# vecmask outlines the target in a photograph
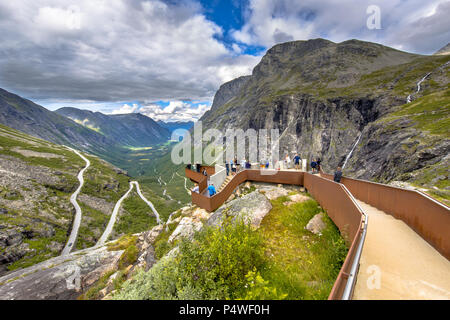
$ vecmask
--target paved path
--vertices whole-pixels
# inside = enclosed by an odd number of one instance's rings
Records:
[[[159,214],[152,203],[146,199],[142,193],[141,192],[139,184],[137,181],[133,181],[132,184],[134,184],[136,187],[137,192],[141,199],[150,207],[154,214],[157,220],[157,224],[161,224],[161,222]]]
[[[75,208],[76,211],[74,220],[72,230],[66,245],[63,250],[61,255],[65,255],[69,254],[75,244],[75,243],[80,225],[82,216],[82,212],[80,207],[76,199],[82,188],[84,184],[84,180],[83,176],[84,172],[88,169],[90,165],[90,161],[79,152],[69,147],[65,147],[76,153],[79,156],[86,162],[86,166],[79,172],[78,177],[80,184],[76,191],[71,195],[70,201]]]
[[[360,268],[354,293],[353,299],[409,299],[450,299],[450,262],[402,221],[395,218],[363,202],[357,201],[369,217],[367,233],[360,262]],[[380,287],[376,290],[376,278],[377,268],[380,272]]]

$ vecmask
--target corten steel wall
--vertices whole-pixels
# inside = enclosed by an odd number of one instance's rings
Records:
[[[208,180],[207,177],[202,174],[192,170],[185,168],[185,176],[193,181],[198,183],[200,193],[201,193],[207,188],[207,184]]]
[[[448,206],[417,191],[404,189],[368,181],[344,177],[340,180],[356,198],[403,221],[445,257],[450,260],[450,210]],[[333,175],[327,174],[322,172],[321,175],[328,179],[333,179]]]
[[[304,186],[313,197],[320,204],[322,208],[326,210],[328,215],[333,221],[339,229],[350,248],[333,287],[328,299],[334,300],[342,297],[353,262],[362,233],[363,219],[363,213],[353,201],[351,197],[342,186],[334,182],[316,175],[305,173],[304,178]]]
[[[342,178],[342,182],[356,198],[391,215],[403,221],[444,256],[450,260],[450,209],[445,205],[416,191],[403,189],[381,184],[360,180],[348,178]]]

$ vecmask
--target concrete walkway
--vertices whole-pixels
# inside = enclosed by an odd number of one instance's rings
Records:
[[[450,299],[450,262],[402,221],[395,218],[363,202],[357,201],[369,217],[367,234],[360,262],[360,268],[354,293],[353,299],[358,300],[391,299],[389,300],[406,299],[410,300],[417,299]]]

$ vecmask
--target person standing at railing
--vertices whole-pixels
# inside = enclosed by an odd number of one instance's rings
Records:
[[[342,174],[341,167],[338,167],[334,174],[334,176],[333,180],[338,183],[340,183],[342,176]]]
[[[226,168],[226,175],[229,176],[230,172],[230,165],[227,161],[225,164]]]
[[[208,176],[206,168],[204,168],[202,174],[207,177]]]
[[[321,171],[321,159],[319,158],[318,157],[316,161],[317,165],[317,169],[320,174]]]
[[[310,165],[311,165],[313,175],[317,170],[317,163],[313,158],[313,160]]]
[[[300,170],[300,162],[301,158],[298,153],[297,153],[293,159],[294,165],[296,170]]]
[[[291,165],[291,160],[288,153],[287,155],[286,153],[285,160],[286,169],[290,169]]]
[[[194,185],[194,189],[193,187],[192,192],[200,193],[199,192],[199,186],[196,182]]]

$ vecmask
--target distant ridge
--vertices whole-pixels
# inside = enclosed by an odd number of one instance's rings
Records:
[[[160,125],[152,119],[139,113],[124,114],[116,115],[107,115],[99,112],[95,112],[68,107],[57,109],[55,112],[72,120],[94,131],[96,131],[122,145],[136,147],[145,147],[165,142],[170,138],[170,133],[168,129]]]

